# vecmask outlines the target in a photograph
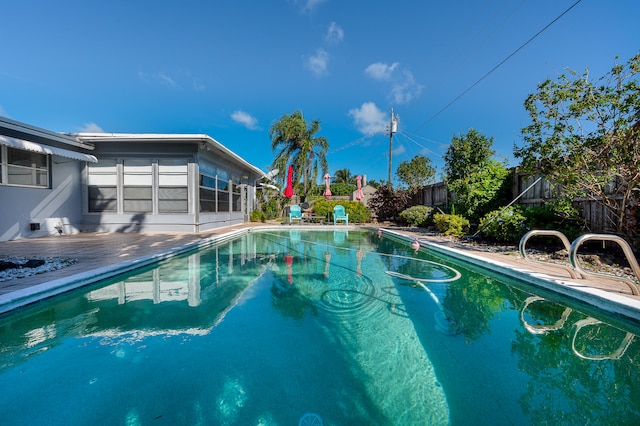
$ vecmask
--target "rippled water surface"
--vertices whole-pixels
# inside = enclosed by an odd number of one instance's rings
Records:
[[[373,234],[332,228],[328,231],[253,232],[202,251],[166,261],[154,268],[137,271],[0,318],[0,424],[140,424],[296,425],[303,419],[321,419],[325,425],[496,424],[639,424],[640,418],[640,346],[638,326],[568,301],[555,300],[522,283],[420,251],[416,254],[409,246]]]

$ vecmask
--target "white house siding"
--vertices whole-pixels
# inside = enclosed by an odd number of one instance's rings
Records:
[[[52,178],[52,189],[0,185],[0,241],[6,241],[24,238],[40,237],[59,234],[58,228],[64,233],[74,233],[79,232],[82,217],[81,198],[81,172],[84,166],[83,162],[56,156],[52,156],[50,170]],[[30,227],[32,223],[40,225],[40,230],[31,231]],[[57,224],[63,227],[56,228]]]

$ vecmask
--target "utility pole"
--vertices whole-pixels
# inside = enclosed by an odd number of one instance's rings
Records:
[[[389,130],[390,139],[389,156],[388,184],[391,189],[392,185],[392,160],[393,140],[393,136],[397,131],[397,125],[399,117],[394,115],[393,108],[391,108],[391,114]]]

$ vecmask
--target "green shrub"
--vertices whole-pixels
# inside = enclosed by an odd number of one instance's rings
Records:
[[[250,213],[250,221],[253,222],[266,222],[267,217],[266,213],[263,212],[258,210],[255,210]]]
[[[534,206],[523,209],[522,212],[526,219],[526,223],[529,229],[546,229],[559,231],[566,235],[569,240],[572,241],[584,232],[584,220],[576,209],[572,207],[566,208],[559,204],[554,203],[541,206]]]
[[[414,206],[401,212],[399,215],[400,219],[406,222],[411,226],[421,227],[425,227],[433,224],[433,219],[432,217],[433,209],[434,208],[420,205],[418,206]]]
[[[281,200],[277,197],[271,197],[267,202],[263,203],[261,207],[261,211],[265,214],[266,219],[275,219],[279,218],[283,207]]]
[[[334,206],[341,205],[345,208],[345,212],[349,214],[349,223],[366,223],[370,222],[371,214],[368,208],[362,203],[355,201],[339,200],[341,201],[328,201],[325,199],[319,199],[313,203],[311,207],[314,215],[322,216],[326,216],[330,213],[333,213]]]
[[[469,226],[469,221],[465,218],[459,215],[453,214],[444,214],[440,213],[433,216],[434,221],[439,231],[448,236],[457,236],[459,237],[465,235],[465,231]]]
[[[500,242],[517,242],[528,230],[525,217],[519,208],[511,206],[504,209],[492,211],[481,218],[479,226],[483,234],[490,238]]]

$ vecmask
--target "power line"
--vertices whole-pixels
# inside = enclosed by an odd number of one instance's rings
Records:
[[[567,13],[582,1],[578,0],[568,8],[524,43],[520,46],[503,60],[495,66],[474,83],[441,109],[430,118],[423,123],[413,131],[416,132],[434,119],[456,102],[501,66],[526,46]]]

